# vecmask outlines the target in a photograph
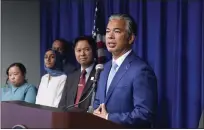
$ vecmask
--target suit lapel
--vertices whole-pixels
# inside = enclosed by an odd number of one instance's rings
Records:
[[[73,77],[73,83],[71,87],[72,87],[73,94],[74,98],[73,97],[75,103],[76,94],[77,96],[78,85],[80,78],[81,73],[81,69],[79,69]]]
[[[118,83],[125,74],[129,68],[130,67],[130,63],[133,59],[134,58],[134,54],[132,51],[125,59],[116,73],[111,83],[107,94],[105,99],[105,103],[107,103],[108,100],[111,96],[115,88],[117,87]],[[107,80],[106,81],[107,83]],[[107,85],[106,86],[107,88]]]
[[[103,91],[99,94],[103,94],[101,95],[102,97],[100,104],[105,102],[106,93],[106,89],[108,77],[111,67],[111,63],[113,63],[111,61],[107,63],[104,67],[104,69],[101,76],[100,77],[100,83],[99,81],[100,85],[101,86],[102,86],[101,90]]]

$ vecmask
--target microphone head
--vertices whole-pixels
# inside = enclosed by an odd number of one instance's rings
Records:
[[[104,68],[103,64],[97,64],[95,68],[97,70],[103,70]]]

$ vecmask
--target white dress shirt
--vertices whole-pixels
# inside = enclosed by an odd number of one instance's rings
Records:
[[[36,104],[47,106],[54,107],[58,107],[59,102],[61,98],[63,89],[66,81],[67,76],[65,75],[58,76],[54,77],[51,77],[50,81],[49,78],[49,74],[45,74],[41,79],[41,82],[39,86],[38,93],[36,97]]]
[[[118,66],[116,69],[117,72],[119,68],[128,55],[129,54],[131,54],[129,53],[133,50],[132,49],[128,51],[117,59],[115,60],[116,59],[112,59],[112,62],[115,62]]]
[[[87,68],[85,69],[86,71],[86,76],[85,74],[86,79],[86,83],[92,70],[94,66],[94,63],[92,64]],[[81,66],[81,73],[83,69]]]

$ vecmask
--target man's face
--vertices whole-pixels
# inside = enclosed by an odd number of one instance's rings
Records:
[[[90,66],[93,62],[93,58],[94,60],[92,49],[88,42],[89,41],[83,40],[81,40],[77,42],[75,48],[75,55],[76,59],[78,62],[79,63],[80,63],[82,67],[89,67],[89,64]]]
[[[63,54],[64,50],[63,43],[57,40],[53,42],[53,44],[52,49],[57,51],[62,54]]]
[[[106,44],[108,51],[112,53],[114,57],[115,56],[118,57],[124,54],[130,48],[132,43],[134,39],[133,37],[128,37],[128,33],[126,29],[126,24],[124,20],[122,19],[112,19],[114,20],[110,20],[107,26],[106,31]]]

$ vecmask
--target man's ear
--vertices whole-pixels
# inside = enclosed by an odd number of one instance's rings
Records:
[[[130,40],[128,42],[129,44],[133,44],[134,38],[135,40],[135,35],[131,35],[128,40]]]

